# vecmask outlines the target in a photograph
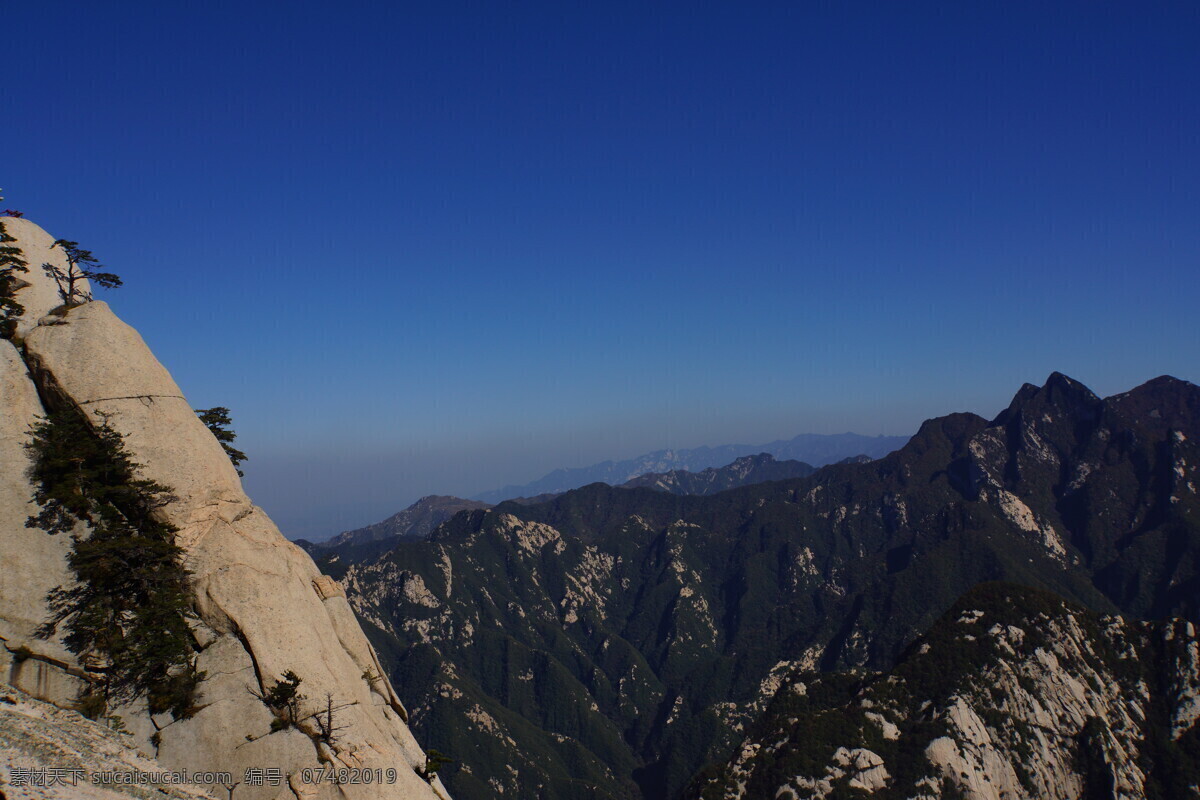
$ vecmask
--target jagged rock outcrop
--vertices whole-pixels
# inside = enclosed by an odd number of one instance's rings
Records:
[[[121,435],[145,477],[171,487],[177,498],[161,512],[175,527],[191,573],[199,622],[195,628],[199,668],[208,675],[199,688],[199,712],[189,719],[138,717],[136,708],[122,711],[127,723],[140,732],[148,748],[153,733],[160,761],[176,769],[232,771],[237,776],[249,767],[279,767],[292,776],[290,789],[242,786],[238,800],[272,800],[277,797],[417,800],[445,795],[436,779],[429,784],[414,771],[425,767],[425,754],[406,726],[407,714],[336,584],[321,575],[307,554],[287,540],[243,492],[235,469],[214,437],[199,420],[166,369],[159,364],[136,331],[119,320],[104,302],[92,302],[42,318],[37,326],[22,325],[23,365],[9,342],[3,344],[4,398],[18,411],[4,425],[4,532],[0,547],[6,565],[24,560],[25,584],[5,583],[0,599],[24,591],[24,601],[0,607],[5,631],[25,643],[47,586],[62,580],[65,539],[23,528],[31,489],[22,485],[21,430],[43,402],[73,406],[97,423],[105,421]],[[310,723],[272,733],[272,714],[257,696],[288,670],[296,673],[313,708],[328,696],[339,706],[337,725],[344,726],[331,744],[320,740]],[[325,763],[337,767],[396,768],[396,783],[364,785],[301,785],[301,771]],[[8,227],[32,264],[48,236],[27,221]],[[17,294],[29,314],[44,312],[47,279],[31,269],[28,286]],[[27,645],[48,658],[64,656],[52,642]]]
[[[686,796],[704,800],[733,800],[768,797],[784,800],[816,800],[845,796],[851,790],[883,800],[1046,798],[1181,798],[1198,796],[1200,734],[1194,713],[1198,673],[1196,629],[1191,622],[1142,623],[1092,614],[1049,594],[1010,584],[984,584],[969,593],[886,674],[794,674],[781,687],[769,709],[727,764],[697,779]]]

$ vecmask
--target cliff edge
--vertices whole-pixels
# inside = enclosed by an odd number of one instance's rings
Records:
[[[270,518],[245,495],[235,468],[170,376],[134,329],[122,322],[103,301],[56,309],[56,287],[39,267],[53,255],[50,236],[26,219],[5,219],[6,232],[17,240],[30,267],[15,298],[26,307],[13,341],[0,341],[0,626],[0,673],[15,687],[62,707],[71,705],[88,673],[58,639],[38,640],[33,631],[47,618],[46,592],[70,581],[66,561],[72,538],[24,527],[33,509],[25,447],[30,426],[48,407],[78,409],[94,427],[106,423],[120,434],[144,477],[170,487],[176,498],[159,513],[179,529],[175,541],[185,549],[198,620],[193,627],[198,669],[204,672],[194,716],[176,720],[167,714],[150,716],[144,706],[120,709],[137,742],[169,769],[232,772],[237,781],[247,768],[278,768],[289,777],[284,787],[241,785],[238,800],[303,799],[421,800],[448,797],[435,776],[430,782],[419,776],[427,757],[408,729],[406,713],[337,584],[321,574],[308,555],[283,537]],[[274,715],[259,698],[289,670],[302,679],[302,689],[311,704],[335,703],[341,729],[331,743],[300,725],[272,731]],[[394,781],[335,785],[301,780],[306,771],[328,766],[396,776]]]

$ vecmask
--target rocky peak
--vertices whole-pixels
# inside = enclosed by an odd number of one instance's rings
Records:
[[[1003,472],[1007,481],[1040,480],[1048,476],[1045,470],[1055,471],[1065,455],[1078,447],[1080,442],[1088,437],[1100,414],[1103,402],[1084,385],[1056,372],[1051,374],[1043,386],[1031,388],[1028,383],[1017,393],[1009,407],[993,420],[991,428],[1002,430],[1008,456]]]
[[[462,510],[487,509],[490,504],[451,496],[430,495],[421,498],[407,508],[378,523],[358,529],[343,532],[326,543],[322,543],[315,548],[319,551],[330,550],[342,551],[349,547],[359,547],[377,542],[385,545],[400,537],[419,538],[427,536],[440,524]]]
[[[904,474],[920,474],[932,471],[938,472],[944,469],[946,464],[966,456],[968,444],[974,436],[987,427],[987,420],[972,413],[957,413],[924,421],[918,431],[905,446],[883,460],[888,467],[898,466]]]
[[[1101,401],[1090,389],[1083,384],[1059,372],[1053,372],[1041,387],[1026,383],[1017,392],[1007,409],[1001,413],[993,423],[1004,425],[1016,416],[1034,417],[1059,415],[1078,416],[1094,415]]]
[[[1126,425],[1137,423],[1160,435],[1167,430],[1177,430],[1188,436],[1200,436],[1200,386],[1169,376],[1160,376],[1129,391],[1106,399],[1105,403],[1113,418]]]

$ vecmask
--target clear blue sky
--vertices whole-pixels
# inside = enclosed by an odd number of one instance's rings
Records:
[[[959,409],[994,415],[1021,384],[1060,370],[1109,395],[1166,372],[1196,382],[1200,364],[1200,5],[1193,2],[792,3],[500,2],[381,3],[68,2],[5,3],[0,180],[7,206],[94,251],[128,286],[103,298],[142,333],[197,406],[228,405],[248,454],[247,488],[290,535],[321,536],[377,520],[428,492],[468,494],[534,478],[550,470],[672,446],[766,441],[805,432],[911,433],[923,419]]]

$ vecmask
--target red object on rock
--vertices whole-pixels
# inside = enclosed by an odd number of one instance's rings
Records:
[[[15,210],[10,209],[6,209],[3,213],[4,216],[19,218],[23,217],[23,213]]]

